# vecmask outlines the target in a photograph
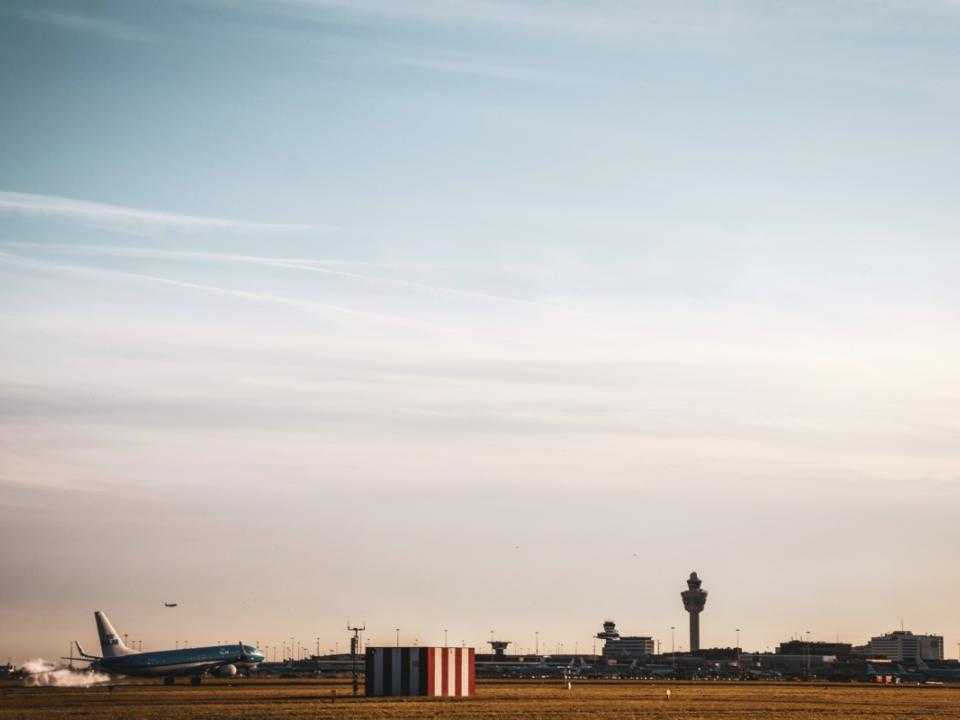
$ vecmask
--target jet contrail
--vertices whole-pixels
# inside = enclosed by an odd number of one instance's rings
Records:
[[[0,262],[43,270],[56,271],[77,275],[103,275],[135,279],[213,294],[236,297],[248,300],[288,306],[304,310],[327,312],[365,319],[398,326],[447,334],[456,334],[460,331],[451,328],[333,305],[266,293],[234,289],[175,280],[150,275],[98,268],[87,268],[46,262],[0,251]]]
[[[63,197],[26,193],[0,191],[0,212],[16,212],[33,215],[48,215],[80,218],[104,224],[113,224],[128,229],[131,225],[144,226],[174,226],[184,228],[207,229],[272,231],[313,231],[332,228],[305,224],[261,223],[214,217],[196,216],[155,211]]]
[[[432,285],[405,280],[379,277],[324,267],[337,261],[320,261],[305,259],[292,259],[207,252],[164,250],[145,248],[116,248],[86,245],[75,246],[67,245],[49,245],[41,243],[6,243],[21,247],[49,248],[73,254],[96,254],[119,257],[134,257],[164,259],[186,259],[244,263],[317,273],[375,284],[390,285],[426,293],[434,296],[447,297],[455,296],[477,301],[515,304],[577,315],[582,315],[580,311],[549,303]]]

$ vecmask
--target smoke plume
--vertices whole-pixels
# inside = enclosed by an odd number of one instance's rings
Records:
[[[24,680],[25,685],[29,686],[88,687],[94,684],[109,681],[110,675],[89,670],[81,671],[57,665],[39,658],[25,663],[22,669],[26,676]]]

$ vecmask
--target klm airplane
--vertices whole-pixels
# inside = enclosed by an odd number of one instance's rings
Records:
[[[87,654],[78,642],[74,642],[82,658],[68,658],[90,662],[92,669],[111,674],[140,677],[162,677],[165,684],[173,684],[177,676],[190,676],[192,684],[200,684],[202,676],[208,673],[221,677],[232,677],[242,670],[249,670],[264,660],[266,656],[255,647],[239,643],[233,646],[218,646],[147,652],[136,652],[127,648],[105,614],[98,610],[94,614],[100,640],[102,656]]]

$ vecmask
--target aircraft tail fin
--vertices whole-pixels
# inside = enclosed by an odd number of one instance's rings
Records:
[[[102,654],[104,658],[116,657],[130,654],[133,652],[126,647],[122,639],[115,630],[106,615],[100,611],[95,611],[95,618],[101,645]]]

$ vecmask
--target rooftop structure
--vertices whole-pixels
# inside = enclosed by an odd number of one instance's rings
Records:
[[[704,609],[708,593],[700,587],[702,583],[696,572],[692,572],[687,580],[688,590],[681,592],[684,609],[690,614],[690,652],[695,653],[700,649],[699,615]]]

